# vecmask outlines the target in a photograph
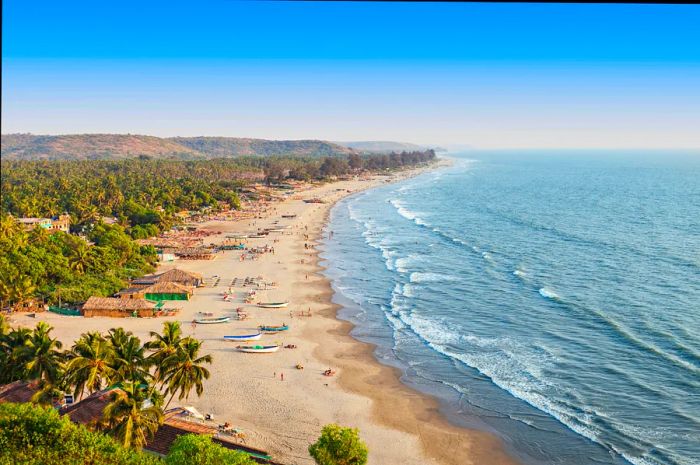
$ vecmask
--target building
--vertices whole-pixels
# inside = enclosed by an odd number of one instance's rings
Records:
[[[132,287],[118,293],[119,297],[129,299],[145,299],[153,301],[176,300],[189,300],[192,295],[192,288],[173,282],[157,282],[151,286],[143,287]]]
[[[81,312],[84,317],[106,316],[109,317],[130,317],[134,316],[143,317],[151,317],[156,316],[158,309],[157,303],[143,299],[113,298],[96,297],[92,296],[83,304]]]
[[[146,287],[151,286],[157,283],[170,282],[176,283],[186,287],[192,288],[199,287],[203,284],[203,275],[174,268],[162,273],[146,276],[132,281],[132,285],[135,287]]]
[[[212,436],[212,441],[228,449],[241,451],[247,453],[255,462],[275,465],[270,456],[266,451],[236,443],[230,438],[220,432],[215,426],[199,421],[194,421],[188,420],[186,409],[180,408],[175,408],[165,412],[164,421],[153,437],[147,444],[144,449],[161,456],[167,455],[173,443],[179,436],[187,434],[200,434]]]
[[[30,382],[22,381],[14,381],[14,382],[1,386],[0,387],[0,403],[6,402],[19,403],[30,402],[32,398],[39,390],[39,382],[37,381]]]
[[[68,233],[70,229],[70,215],[64,214],[55,219],[47,218],[18,218],[18,220],[23,226],[28,231],[38,227],[43,228],[51,232],[60,231]]]

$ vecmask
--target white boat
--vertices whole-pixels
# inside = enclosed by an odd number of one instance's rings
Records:
[[[266,346],[257,345],[253,346],[238,346],[237,349],[242,352],[249,353],[272,353],[278,351],[280,345],[274,345]]]
[[[231,341],[241,341],[239,342],[247,341],[251,341],[258,340],[261,338],[262,334],[263,333],[259,332],[254,334],[240,335],[227,335],[223,336],[224,340]]]
[[[284,308],[288,306],[290,302],[261,302],[257,304],[257,306],[263,308]]]
[[[197,318],[193,321],[198,324],[215,324],[228,322],[231,318],[227,316],[223,317],[209,318]]]

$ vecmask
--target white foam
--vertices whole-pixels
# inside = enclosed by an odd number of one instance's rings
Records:
[[[450,275],[446,275],[438,273],[426,272],[412,272],[409,279],[411,283],[439,282],[455,282],[459,281],[459,278]]]
[[[514,272],[513,270],[513,275],[517,276],[518,277],[523,278],[527,276],[527,275],[523,270],[517,269]]]
[[[540,295],[544,297],[549,299],[556,300],[560,298],[560,297],[556,292],[551,289],[546,287],[542,287],[538,291]]]

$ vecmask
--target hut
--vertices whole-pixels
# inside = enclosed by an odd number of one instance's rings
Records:
[[[198,287],[202,285],[203,281],[203,276],[198,273],[190,272],[175,268],[174,268],[155,276],[155,282],[160,283],[167,282],[176,283],[188,287]]]
[[[189,300],[192,294],[191,288],[175,282],[164,281],[160,281],[153,285],[139,290],[139,292],[143,294],[144,298],[153,301],[176,300]]]
[[[84,317],[104,316],[113,317],[128,317],[132,316],[145,317],[150,317],[155,315],[157,311],[156,303],[148,300],[140,299],[115,298],[96,297],[92,296],[82,305],[82,313]]]
[[[2,386],[0,386],[0,403],[6,402],[19,403],[30,402],[33,397],[40,390],[39,381],[23,381],[19,380]]]

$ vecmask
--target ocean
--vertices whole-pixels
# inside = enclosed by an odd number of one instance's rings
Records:
[[[456,424],[493,432],[501,437],[508,451],[525,464],[586,464],[685,465],[700,464],[700,153],[681,152],[519,151],[451,153],[452,166],[350,196],[333,207],[321,256],[341,308],[339,316],[356,324],[352,336],[377,345],[375,356],[383,363],[401,368],[405,384],[437,397],[446,416]]]

